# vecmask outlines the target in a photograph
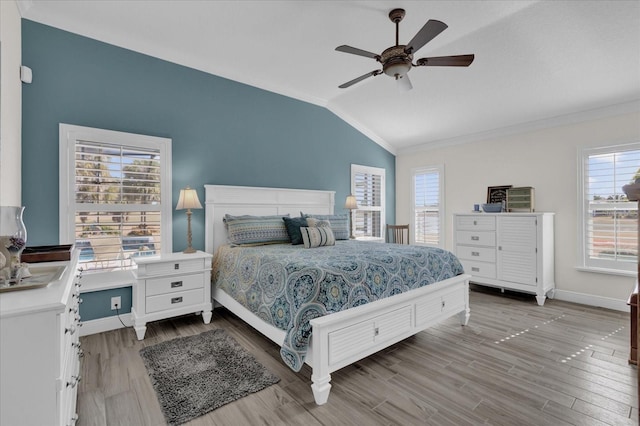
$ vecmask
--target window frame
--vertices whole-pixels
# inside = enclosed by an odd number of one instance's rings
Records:
[[[77,141],[137,148],[159,150],[161,159],[160,166],[160,208],[161,220],[160,227],[162,239],[160,254],[167,254],[172,252],[172,174],[171,139],[159,137],[59,123],[59,244],[75,244],[75,217],[76,213],[75,186],[75,150]],[[99,276],[114,272],[107,271],[97,271],[90,275]]]
[[[424,166],[411,169],[411,197],[410,201],[411,221],[411,244],[444,248],[445,242],[446,217],[445,212],[445,169],[443,164],[438,165]],[[438,224],[438,244],[435,245],[422,242],[416,242],[418,234],[418,228],[416,222],[416,179],[417,175],[433,172],[438,173]]]
[[[358,202],[358,208],[354,209],[349,218],[356,217],[358,211],[365,212],[376,211],[380,212],[380,237],[365,235],[357,235],[355,224],[350,223],[353,234],[356,239],[364,240],[381,241],[385,241],[386,221],[386,169],[372,166],[367,166],[356,164],[351,164],[351,194],[353,194]],[[361,207],[360,200],[358,200],[356,192],[356,184],[355,177],[360,174],[364,174],[379,175],[381,179],[381,185],[380,206],[371,206]]]
[[[578,150],[578,192],[577,197],[578,201],[577,212],[578,217],[577,242],[577,265],[576,269],[588,272],[592,272],[626,276],[636,276],[637,268],[636,262],[624,262],[615,260],[595,259],[591,259],[588,252],[590,248],[588,240],[587,229],[589,223],[587,215],[589,211],[589,198],[586,192],[588,188],[589,170],[589,157],[595,155],[613,154],[628,151],[633,151],[640,150],[640,142],[629,143],[605,146],[583,148]],[[629,182],[621,182],[619,186],[616,190],[622,192],[621,187]],[[637,203],[632,202],[637,210]]]

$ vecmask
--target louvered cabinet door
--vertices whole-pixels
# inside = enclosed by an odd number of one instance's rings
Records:
[[[497,219],[497,263],[498,279],[511,282],[534,286],[537,284],[537,218],[533,216],[511,217],[504,216]]]

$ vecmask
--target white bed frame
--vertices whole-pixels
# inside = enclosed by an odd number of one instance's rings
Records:
[[[461,325],[467,325],[469,318],[469,275],[460,275],[453,278],[333,314],[311,320],[312,330],[312,341],[305,361],[312,369],[312,390],[316,403],[320,405],[327,402],[331,386],[331,373],[415,334],[451,316],[458,315]],[[222,219],[225,214],[240,215],[284,215],[299,216],[300,212],[320,214],[334,214],[335,193],[330,191],[305,190],[273,188],[205,185],[206,200],[205,215],[205,250],[213,254],[219,245],[226,243],[227,237]],[[284,343],[285,332],[265,322],[213,285],[212,298],[280,346]]]

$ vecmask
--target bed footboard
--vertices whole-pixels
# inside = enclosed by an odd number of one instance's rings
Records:
[[[331,387],[331,378],[330,373],[383,349],[457,314],[462,325],[467,325],[470,316],[469,301],[469,275],[461,275],[456,277],[389,298],[379,300],[372,303],[311,320],[313,329],[311,349],[312,353],[312,389],[316,403],[321,405],[327,402]]]

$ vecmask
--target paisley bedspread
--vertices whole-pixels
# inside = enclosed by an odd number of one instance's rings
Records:
[[[306,249],[299,245],[282,244],[253,247],[240,247],[222,246],[216,251],[213,262],[212,280],[214,284],[269,324],[286,331],[286,337],[281,350],[281,355],[286,364],[295,371],[299,371],[303,365],[311,335],[311,319],[374,301],[450,278],[463,273],[462,265],[452,253],[438,248],[356,241],[337,241],[335,246]]]

